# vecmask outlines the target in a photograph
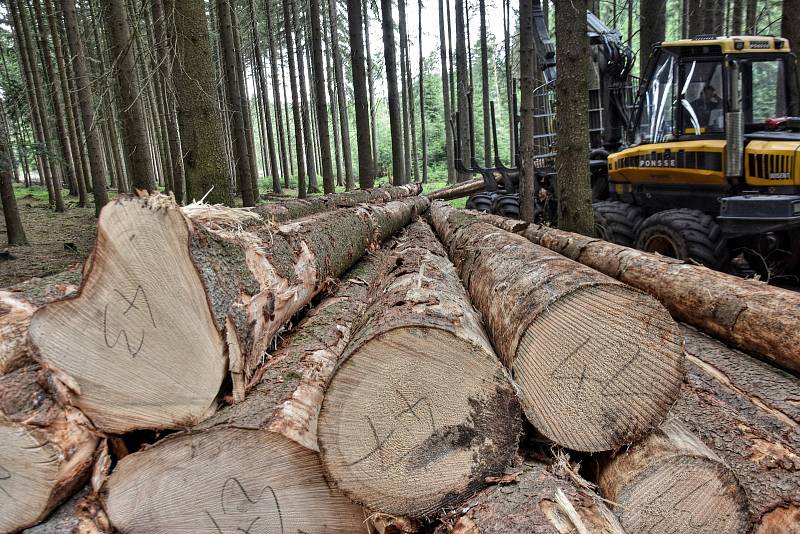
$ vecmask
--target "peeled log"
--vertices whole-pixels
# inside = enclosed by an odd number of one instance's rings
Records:
[[[112,524],[123,532],[170,533],[182,530],[194,532],[236,532],[241,529],[259,532],[353,533],[366,531],[363,511],[336,490],[331,490],[324,481],[317,451],[317,417],[325,388],[350,336],[350,325],[354,317],[364,308],[368,284],[375,276],[381,258],[380,252],[361,261],[331,296],[316,306],[262,369],[244,401],[226,408],[191,431],[172,436],[143,451],[125,457],[111,475],[107,487],[107,508]]]
[[[638,440],[662,422],[680,390],[684,360],[679,329],[664,308],[650,296],[550,251],[532,244],[522,237],[491,226],[464,212],[437,201],[430,207],[434,227],[448,250],[475,305],[481,313],[502,362],[512,371],[527,418],[546,437],[565,447],[590,452],[611,450]]]
[[[683,326],[687,358],[687,376],[681,395],[670,414],[696,434],[730,466],[747,494],[749,505],[749,514],[754,524],[753,531],[758,534],[800,534],[800,380],[793,376],[721,343],[687,326]]]
[[[370,290],[370,304],[354,326],[353,336],[326,392],[319,420],[319,441],[323,464],[332,481],[351,498],[375,511],[397,516],[424,517],[457,503],[485,485],[485,478],[501,474],[516,452],[521,423],[518,401],[505,369],[499,363],[452,264],[428,225],[420,220],[407,228],[387,255],[381,274]]]
[[[615,504],[614,508],[626,532],[647,532],[653,534],[734,534],[746,532],[748,527],[747,499],[735,476],[719,457],[698,438],[674,420],[669,420],[644,440],[615,456],[599,473],[598,483],[604,497]]]
[[[426,194],[429,200],[451,200],[457,198],[464,197],[484,190],[485,184],[482,178],[480,179],[476,179],[466,182],[460,183],[431,192]]]
[[[54,508],[84,484],[89,477],[99,441],[85,417],[75,408],[61,406],[57,401],[59,384],[49,374],[32,363],[0,376],[0,532],[12,532],[38,523]]]
[[[422,190],[422,185],[418,183],[404,185],[352,191],[302,199],[288,199],[255,207],[251,210],[265,219],[275,222],[285,222],[290,220],[340,208],[354,207],[362,203],[382,203],[420,194]]]
[[[276,226],[248,211],[210,206],[177,207],[168,197],[158,195],[142,198],[122,197],[104,207],[98,222],[98,239],[78,296],[50,304],[34,313],[30,329],[31,341],[45,364],[58,370],[73,392],[72,403],[83,411],[99,430],[121,434],[134,429],[190,427],[214,412],[216,396],[228,371],[232,372],[235,398],[241,399],[246,381],[263,362],[263,355],[284,325],[329,283],[427,206],[427,199],[417,196],[387,203],[333,211]]]
[[[438,528],[436,534],[571,534],[575,533],[606,534],[625,534],[618,521],[598,496],[588,488],[580,488],[570,479],[557,475],[552,471],[553,467],[543,463],[531,462],[523,465],[523,471],[513,482],[489,487],[468,500],[454,513],[443,519],[444,526]]]
[[[17,285],[0,291],[0,375],[33,362],[34,356],[31,352],[27,333],[33,313],[41,306],[74,294],[77,290],[81,279],[81,271],[76,267],[61,273],[43,278],[34,278]]]
[[[596,239],[543,226],[525,224],[496,216],[481,216],[481,219],[520,233],[535,243],[548,248],[650,294],[662,302],[673,316],[741,349],[752,352],[796,374],[800,373],[800,329],[785,326],[800,324],[800,293],[783,289],[753,279],[744,279],[671,258],[644,252]]]

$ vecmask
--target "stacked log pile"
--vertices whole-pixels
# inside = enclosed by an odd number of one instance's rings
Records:
[[[800,380],[773,365],[794,369],[793,329],[775,327],[800,312],[795,296],[751,282],[734,283],[705,270],[640,253],[636,256],[598,241],[460,210],[423,198],[417,185],[241,210],[202,205],[179,208],[165,196],[123,197],[103,209],[95,250],[84,268],[0,291],[0,532],[147,533],[182,532],[435,533],[440,534],[677,532],[681,533],[796,532],[800,519]],[[691,284],[708,290],[689,296]],[[692,323],[713,338],[673,319]]]

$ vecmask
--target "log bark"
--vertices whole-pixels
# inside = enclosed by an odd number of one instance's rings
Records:
[[[86,482],[95,459],[99,440],[85,416],[76,409],[62,404],[63,394],[57,381],[45,370],[34,364],[29,364],[0,376],[0,495],[0,532],[12,532],[39,523],[47,514]]]
[[[577,234],[538,225],[524,226],[515,221],[495,216],[481,216],[483,220],[520,233],[532,241],[652,295],[663,303],[673,316],[743,350],[754,353],[774,364],[789,370],[796,374],[800,373],[800,329],[784,326],[800,323],[800,294],[773,286],[756,280],[744,279],[671,258],[648,253]]]
[[[674,420],[669,420],[647,438],[614,457],[600,472],[598,482],[605,498],[614,503],[614,508],[624,529],[629,532],[670,533],[745,533],[748,527],[747,500],[744,492],[733,473],[714,452],[705,445],[700,439]]]
[[[216,206],[195,205],[181,209],[163,194],[143,198],[123,197],[105,208],[98,222],[98,239],[78,296],[49,305],[34,313],[29,335],[44,364],[58,370],[73,392],[72,400],[101,431],[119,433],[142,428],[188,428],[213,413],[218,390],[229,370],[233,375],[234,395],[240,399],[245,383],[260,365],[275,336],[294,315],[370,249],[408,223],[417,212],[427,208],[427,199],[420,197],[329,212],[277,227],[251,212]]]
[[[274,203],[256,207],[254,211],[266,219],[276,222],[282,222],[340,208],[354,207],[362,203],[383,203],[393,200],[398,200],[410,196],[418,195],[422,190],[422,186],[418,184],[409,184],[397,187],[386,187],[355,191],[302,199],[289,199]]]
[[[565,447],[590,452],[616,449],[643,437],[662,422],[679,392],[684,360],[678,328],[660,304],[650,296],[541,247],[533,245],[522,237],[481,222],[475,217],[437,201],[430,209],[434,226],[457,268],[474,304],[482,314],[488,331],[502,361],[512,372],[520,391],[522,405],[529,420],[546,437]]]
[[[24,530],[21,534],[107,534],[111,532],[111,527],[107,517],[96,495],[91,490],[88,486],[64,503],[57,509],[43,522],[31,528]]]
[[[497,359],[453,267],[428,225],[420,220],[407,228],[387,255],[381,275],[370,290],[370,304],[354,326],[354,333],[323,402],[319,423],[319,440],[323,464],[332,481],[351,498],[375,511],[398,516],[423,517],[455,504],[484,485],[484,477],[500,475],[514,456],[521,427],[519,405],[507,374]]]
[[[317,418],[324,390],[350,337],[352,321],[365,307],[368,286],[382,263],[382,253],[369,256],[354,267],[333,294],[316,306],[260,371],[243,402],[228,407],[190,431],[171,436],[152,447],[124,458],[109,479],[107,506],[112,523],[124,533],[136,527],[137,532],[169,532],[189,528],[193,531],[232,532],[237,528],[252,528],[251,532],[366,532],[362,510],[351,503],[338,491],[327,489],[317,454]]]
[[[520,473],[515,473],[515,479],[509,483],[491,486],[468,500],[458,511],[443,518],[443,525],[436,530],[436,534],[556,534],[581,533],[604,534],[625,534],[617,520],[598,496],[589,487],[579,487],[554,465],[531,461],[524,464]]]
[[[476,179],[467,182],[463,182],[434,191],[430,193],[426,193],[426,195],[431,201],[436,200],[450,200],[467,196],[484,190],[485,186],[483,179]]]
[[[797,401],[800,379],[729,347],[689,326],[682,325],[687,356],[687,376],[680,396],[670,414],[698,436],[731,467],[747,495],[753,532],[760,534],[773,533],[797,533],[800,522],[800,405]]]

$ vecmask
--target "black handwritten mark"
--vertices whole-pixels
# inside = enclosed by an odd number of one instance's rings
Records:
[[[406,406],[406,409],[402,411],[395,416],[395,419],[398,419],[407,413],[411,413],[417,420],[421,422],[420,418],[415,411],[418,405],[424,402],[427,408],[429,417],[430,417],[432,429],[435,429],[435,423],[431,404],[428,398],[425,397],[421,398],[412,404],[403,394],[400,390],[394,390],[402,400]]]
[[[140,352],[143,346],[145,338],[145,330],[143,327],[138,342],[132,344],[128,335],[128,331],[123,328],[115,335],[112,343],[110,340],[108,315],[109,307],[112,303],[107,303],[104,310],[103,328],[104,340],[107,347],[112,348],[116,347],[120,340],[120,338],[124,338],[126,349],[132,357],[136,357]],[[132,299],[127,298],[123,293],[118,290],[114,290],[118,297],[128,305],[123,313],[126,318],[131,310],[144,311],[137,304],[140,294],[145,307],[150,321],[154,329],[156,325],[154,318],[146,293],[141,285],[138,285]],[[116,303],[121,302],[116,299]]]
[[[11,479],[11,472],[6,469],[0,464],[0,482]],[[0,484],[0,489],[4,494],[10,498],[12,497],[4,487]]]
[[[252,498],[247,492],[237,477],[229,477],[223,484],[220,496],[220,502],[223,516],[228,516],[237,513],[247,513],[252,506],[259,503],[267,492],[274,503],[278,516],[281,534],[284,534],[284,527],[281,509],[275,492],[272,487],[268,485],[263,488],[256,498]],[[249,524],[244,528],[237,526],[235,532],[239,532],[243,534],[253,534],[252,529],[262,518],[260,515],[250,520]],[[212,523],[214,527],[219,534],[226,534],[216,519],[212,516],[210,512],[205,511],[206,515]]]

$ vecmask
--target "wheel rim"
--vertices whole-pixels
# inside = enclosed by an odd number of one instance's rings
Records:
[[[679,257],[678,252],[679,248],[674,241],[667,236],[662,234],[659,234],[648,238],[643,249],[647,252],[656,253],[678,259],[686,259]]]

